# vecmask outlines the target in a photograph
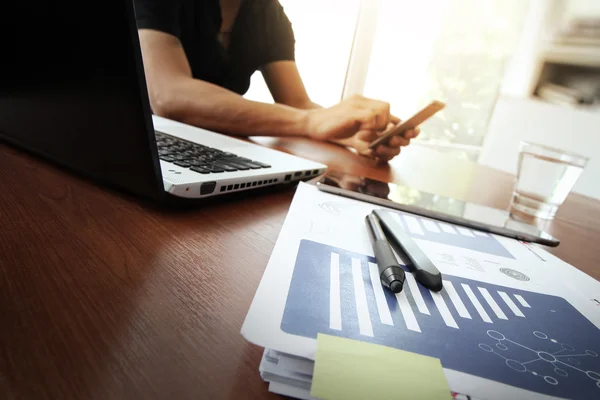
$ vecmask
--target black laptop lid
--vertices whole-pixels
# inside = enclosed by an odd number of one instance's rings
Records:
[[[142,64],[133,7],[131,0],[102,1],[98,2],[65,0],[53,2],[8,2],[0,8],[0,138],[103,182],[125,189],[136,194],[158,199],[164,194]]]

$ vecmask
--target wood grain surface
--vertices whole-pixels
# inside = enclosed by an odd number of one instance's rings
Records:
[[[250,399],[276,398],[257,374],[262,349],[246,342],[238,333],[270,255],[294,193],[294,187],[245,194],[182,210],[165,209],[128,195],[100,187],[73,174],[0,143],[0,391],[6,399]],[[338,147],[301,140],[256,139],[263,144],[328,164],[330,168],[382,180],[413,184],[428,189],[501,208],[509,204],[514,177],[412,145],[390,166],[381,166]],[[563,243],[551,252],[591,275],[600,279],[600,202],[571,194],[554,221],[544,226]]]

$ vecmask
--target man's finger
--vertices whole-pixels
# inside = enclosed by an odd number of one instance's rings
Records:
[[[367,149],[360,151],[358,151],[359,154],[366,157],[372,158],[376,158],[376,154],[375,151],[367,148]]]
[[[386,102],[367,98],[360,96],[353,99],[359,107],[369,111],[372,115],[371,119],[366,117],[362,126],[365,129],[384,130],[390,122],[390,104]]]
[[[400,148],[398,147],[388,147],[383,145],[379,145],[375,150],[375,157],[377,157],[384,160],[389,160],[396,156],[400,153]]]
[[[410,143],[410,139],[405,138],[401,136],[395,136],[388,141],[387,146],[390,147],[395,147],[408,146]]]
[[[379,137],[379,132],[375,130],[366,129],[364,130],[360,130],[360,131],[356,133],[356,138],[361,141],[368,143],[366,144],[370,143]]]
[[[405,132],[404,136],[405,138],[410,139],[414,138],[418,136],[420,132],[420,128],[414,128],[416,129],[412,129]]]
[[[395,126],[395,124],[391,122],[389,122],[385,130],[380,132],[380,136],[387,133],[388,131],[392,130]]]
[[[370,118],[365,118],[365,124],[361,126],[364,129],[368,129],[377,131],[381,131],[385,129],[389,123],[389,115],[384,110],[376,108],[372,108],[368,110],[371,114]]]
[[[359,123],[358,131],[367,131],[376,130],[374,127],[378,125],[377,116],[372,110],[364,108],[366,109],[360,109],[354,110],[355,121]]]

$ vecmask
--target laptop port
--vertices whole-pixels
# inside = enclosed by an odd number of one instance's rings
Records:
[[[201,195],[205,195],[210,194],[214,192],[216,187],[216,182],[214,181],[210,182],[206,182],[201,185],[200,192]]]

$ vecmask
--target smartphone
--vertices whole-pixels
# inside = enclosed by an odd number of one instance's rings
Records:
[[[408,130],[415,128],[445,107],[445,103],[435,100],[408,119],[399,123],[395,126],[391,128],[381,136],[369,144],[369,148],[374,149],[377,145],[386,143],[391,137],[404,134]]]
[[[559,240],[534,226],[512,218],[509,212],[476,204],[466,202],[451,198],[440,196],[404,186],[370,179],[337,172],[328,172],[316,183],[319,190],[360,200],[438,220],[449,222],[482,231],[501,235],[529,242],[534,242],[548,246],[555,247],[559,245]]]

